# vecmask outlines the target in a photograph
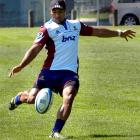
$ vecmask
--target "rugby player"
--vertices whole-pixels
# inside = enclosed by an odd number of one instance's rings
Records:
[[[86,36],[109,37],[121,37],[127,40],[135,36],[135,32],[131,30],[122,31],[112,30],[88,26],[77,20],[69,20],[65,18],[65,14],[66,8],[65,2],[62,0],[52,0],[50,4],[51,19],[42,26],[41,26],[39,31],[33,44],[27,51],[24,56],[22,60],[19,64],[12,68],[11,72],[9,74],[10,77],[19,72],[33,60],[39,53],[44,46],[48,51],[47,58],[46,58],[36,81],[33,87],[30,91],[21,92],[11,99],[9,106],[9,110],[14,110],[17,106],[23,103],[33,104],[36,96],[39,91],[43,88],[49,88],[53,91],[57,92],[61,95],[62,99],[62,104],[58,110],[56,120],[50,136],[52,138],[65,138],[60,133],[69,116],[71,112],[73,102],[76,95],[78,91],[79,86],[78,71],[78,43],[79,35]]]

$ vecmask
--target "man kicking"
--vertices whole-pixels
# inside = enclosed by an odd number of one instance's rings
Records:
[[[106,29],[102,29],[88,26],[76,20],[69,20],[65,18],[65,14],[66,8],[65,1],[61,0],[52,0],[50,5],[51,13],[51,19],[42,26],[41,26],[36,38],[32,46],[27,51],[24,56],[22,60],[17,66],[13,67],[9,75],[10,77],[19,72],[31,62],[39,53],[44,46],[48,51],[46,60],[45,60],[41,70],[35,83],[32,89],[28,91],[20,92],[17,96],[13,97],[9,105],[9,109],[12,110],[23,103],[34,104],[35,98],[39,91],[43,88],[49,88],[53,91],[58,92],[62,98],[62,104],[58,110],[56,120],[53,128],[50,137],[55,138],[65,138],[60,133],[69,116],[71,112],[73,102],[76,95],[78,91],[79,85],[78,67],[79,69],[78,60],[78,45],[79,35],[86,36],[109,37],[121,37],[127,40],[135,36],[135,32],[129,30],[123,31],[125,32]],[[86,46],[85,49],[86,51]]]

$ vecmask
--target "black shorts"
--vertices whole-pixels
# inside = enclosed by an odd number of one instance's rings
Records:
[[[33,87],[36,88],[40,89],[45,88],[49,88],[55,92],[60,93],[61,96],[62,94],[63,88],[68,85],[70,85],[74,86],[77,90],[78,92],[79,86],[79,79],[78,74],[73,72],[74,71],[66,70],[48,70],[44,68],[45,69],[42,69]]]

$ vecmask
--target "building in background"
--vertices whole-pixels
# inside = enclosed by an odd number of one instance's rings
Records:
[[[28,26],[28,19],[29,19],[28,15],[29,11],[32,11],[33,15],[33,25],[36,26],[41,25],[50,18],[50,11],[49,7],[50,3],[51,0],[0,0],[0,25],[1,27],[6,26],[4,27],[11,26]],[[71,10],[73,9],[74,5],[74,0],[65,0],[66,2],[69,6],[67,8],[67,17],[70,18],[71,14]]]
[[[50,3],[51,0],[0,0],[0,25],[1,27],[6,26],[4,27],[11,26],[28,26],[29,24],[29,11],[32,11],[32,21],[34,26],[38,26],[41,25],[50,18],[50,11],[49,7]],[[67,5],[66,17],[70,19],[73,16],[72,13],[73,8],[77,14],[76,15],[77,19],[78,18],[82,16],[86,16],[86,14],[91,13],[97,10],[97,0],[65,0]],[[100,8],[104,9],[106,7],[110,4],[111,0],[99,0],[100,6]]]
[[[9,0],[0,0],[0,26],[27,26],[28,24],[28,12],[29,10],[33,10],[33,15],[34,23],[36,24],[40,24],[43,20],[42,21],[43,17],[43,9],[42,11],[43,7],[42,2],[43,0],[12,0],[13,1]]]

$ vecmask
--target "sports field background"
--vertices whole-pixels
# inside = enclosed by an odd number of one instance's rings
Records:
[[[72,113],[63,130],[62,133],[71,139],[86,140],[140,140],[140,27],[106,27],[113,29],[132,29],[137,32],[136,38],[127,42],[123,39],[118,37],[105,39],[94,37],[80,37],[79,44],[79,49],[80,67],[79,71],[80,79],[80,89],[74,103]],[[44,49],[33,62],[21,72],[12,78],[8,78],[9,69],[19,63],[27,49],[31,46],[37,32],[39,28],[0,28],[0,140],[47,140],[55,119],[57,110],[61,102],[61,98],[57,95],[54,95],[53,105],[47,113],[43,115],[38,114],[35,110],[33,105],[23,104],[13,111],[8,111],[8,104],[11,98],[18,92],[32,87],[33,83],[36,78],[45,57],[45,51]]]

